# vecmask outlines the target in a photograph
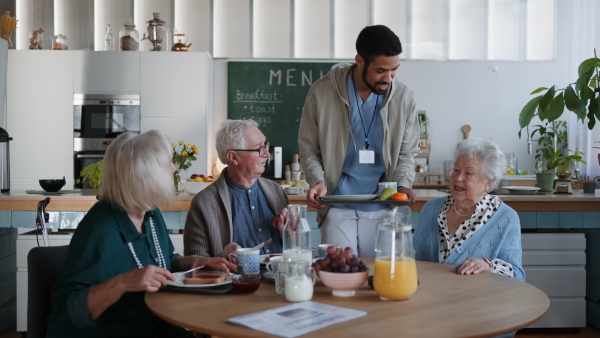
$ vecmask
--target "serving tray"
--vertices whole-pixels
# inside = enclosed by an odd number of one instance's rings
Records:
[[[377,199],[378,195],[332,195],[320,197],[320,203],[324,205],[341,204],[377,204],[400,205],[405,205],[409,204],[409,201],[404,201],[386,200],[382,201]]]

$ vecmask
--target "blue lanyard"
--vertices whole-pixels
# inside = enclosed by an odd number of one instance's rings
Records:
[[[358,95],[357,93],[353,75],[354,73],[354,67],[352,70],[352,80],[354,88],[355,96],[357,107],[363,128],[363,130],[365,137],[365,149],[369,149],[368,135],[370,134],[370,131],[373,124],[375,118],[379,95],[377,95],[376,102],[374,109],[373,116],[368,129],[365,128],[365,126],[362,114],[360,109],[360,105],[358,99]]]

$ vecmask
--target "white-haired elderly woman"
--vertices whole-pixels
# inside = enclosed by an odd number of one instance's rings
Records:
[[[485,139],[472,137],[459,142],[454,155],[454,166],[450,179],[450,189],[451,195],[430,200],[422,208],[414,235],[414,243],[417,260],[429,261],[455,265],[458,274],[477,274],[487,271],[525,281],[525,274],[522,268],[522,256],[520,222],[517,213],[496,196],[486,193],[495,189],[506,169],[505,156],[495,143]]]
[[[47,321],[47,337],[193,337],[186,330],[171,325],[154,316],[144,302],[144,292],[154,292],[175,278],[170,271],[179,271],[202,265],[227,272],[236,267],[222,258],[209,258],[197,256],[182,257],[175,253],[161,213],[157,207],[172,204],[174,197],[172,186],[175,167],[171,161],[172,151],[169,139],[162,133],[155,130],[140,134],[125,133],[116,138],[106,151],[103,167],[103,183],[100,193],[100,200],[89,211],[78,226],[71,241],[61,277],[54,287],[52,301],[52,313]]]
[[[270,239],[272,241],[261,249],[261,254],[282,253],[282,241],[280,232],[283,227],[287,211],[286,207],[289,202],[286,194],[278,184],[261,176],[265,169],[265,163],[270,158],[269,145],[265,136],[258,128],[258,124],[252,120],[226,120],[220,127],[216,135],[216,147],[220,161],[228,165],[216,181],[196,195],[192,200],[184,228],[184,254],[227,257],[239,247],[253,247]]]

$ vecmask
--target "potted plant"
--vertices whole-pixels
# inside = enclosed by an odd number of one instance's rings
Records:
[[[89,186],[95,190],[95,191],[99,191],[102,185],[102,176],[103,160],[99,161],[86,166],[81,170],[80,174],[80,178],[76,180],[76,183],[82,183],[88,180]]]
[[[536,177],[538,181],[538,185],[544,191],[551,191],[554,177],[558,168],[562,167],[563,171],[572,170],[576,163],[586,163],[583,159],[584,154],[577,149],[570,155],[571,150],[566,149],[566,122],[558,120],[566,109],[575,113],[582,122],[588,121],[587,125],[590,130],[594,128],[596,120],[600,120],[600,59],[595,57],[584,61],[578,66],[578,79],[564,88],[559,88],[555,85],[548,87],[541,87],[533,91],[531,95],[546,92],[531,99],[523,108],[519,116],[520,130],[518,134],[520,138],[523,128],[527,128],[528,141],[533,139],[534,135],[539,134],[538,142],[539,148],[536,152]],[[538,117],[542,124],[534,126],[534,130],[529,135],[529,125],[534,117]],[[579,179],[577,173],[575,178]]]

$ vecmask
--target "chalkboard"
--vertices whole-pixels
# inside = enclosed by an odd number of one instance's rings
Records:
[[[305,100],[311,85],[327,73],[335,63],[299,62],[228,62],[228,97],[227,102],[229,119],[253,119],[259,124],[259,128],[265,135],[272,146],[283,146],[283,164],[291,163],[293,153],[298,153],[297,139],[299,126]]]

